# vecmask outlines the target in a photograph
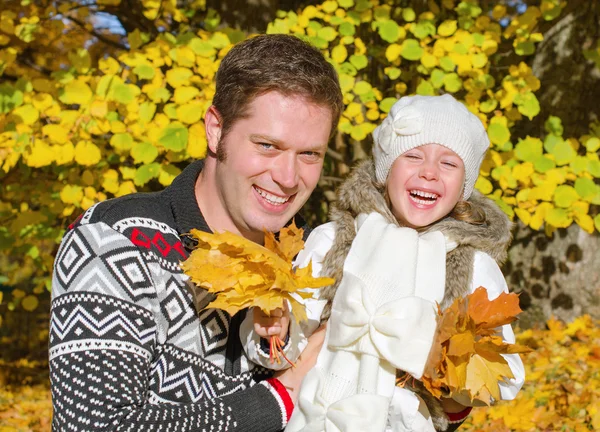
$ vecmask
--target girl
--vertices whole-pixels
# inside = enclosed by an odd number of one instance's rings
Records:
[[[395,387],[397,370],[420,379],[435,336],[437,302],[444,309],[457,298],[466,296],[480,286],[486,287],[490,300],[508,290],[498,264],[504,260],[511,236],[509,220],[496,205],[473,190],[489,141],[480,120],[451,96],[404,96],[393,107],[388,116],[374,132],[373,159],[360,164],[343,184],[331,215],[332,222],[319,227],[312,232],[296,262],[302,267],[312,259],[314,273],[334,277],[337,283],[314,294],[316,299],[306,304],[310,314],[328,321],[326,336],[315,367],[306,377],[300,390],[299,401],[286,431],[435,431],[454,430],[468,414],[473,403],[464,394],[437,401],[418,383],[413,389]],[[518,354],[504,356],[516,378],[500,383],[501,399],[513,399],[524,382],[523,365]],[[310,330],[290,328],[290,339],[295,346]],[[514,335],[509,324],[499,329],[506,342],[514,343]]]

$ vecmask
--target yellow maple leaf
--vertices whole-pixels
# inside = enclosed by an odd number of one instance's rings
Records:
[[[286,300],[290,302],[292,313],[297,321],[303,321],[307,318],[303,305],[296,299],[313,297],[305,288],[317,288],[333,284],[334,280],[330,278],[313,278],[311,262],[306,268],[293,269],[292,260],[304,245],[302,238],[303,230],[293,223],[280,231],[278,240],[273,233],[265,233],[265,247],[245,238],[228,232],[216,233],[208,233],[193,229],[190,234],[197,240],[197,246],[182,265],[184,271],[194,283],[216,296],[215,300],[208,304],[206,308],[219,308],[233,315],[242,309],[250,307],[259,307],[266,313],[281,307]]]
[[[422,380],[425,387],[436,397],[446,396],[466,392],[472,401],[476,399],[489,405],[500,398],[498,383],[513,377],[510,367],[501,354],[524,353],[531,351],[528,347],[504,342],[497,334],[496,327],[515,321],[517,314],[521,312],[516,294],[502,294],[494,300],[488,300],[486,288],[480,287],[464,299],[459,298],[444,311],[438,311],[439,315],[436,339],[426,365]]]

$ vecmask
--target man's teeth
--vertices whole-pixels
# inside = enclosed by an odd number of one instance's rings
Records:
[[[276,196],[269,193],[257,187],[256,186],[256,191],[271,204],[276,205],[281,205],[287,202],[290,198],[291,197],[284,197],[286,198]]]

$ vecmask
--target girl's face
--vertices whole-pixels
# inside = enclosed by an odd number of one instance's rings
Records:
[[[446,147],[436,144],[426,144],[413,149],[406,152],[396,159],[391,168],[387,183],[387,190],[391,203],[393,213],[400,223],[411,228],[418,228],[427,226],[441,219],[450,213],[462,196],[465,177],[464,163],[456,153]]]

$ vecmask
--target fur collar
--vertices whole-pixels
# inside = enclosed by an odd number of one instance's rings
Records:
[[[478,250],[489,254],[500,266],[506,258],[508,246],[511,240],[511,231],[512,223],[493,201],[474,191],[469,200],[472,205],[479,208],[485,213],[487,221],[485,225],[474,225],[448,217],[424,229],[423,232],[438,230],[459,246],[447,254],[446,265],[446,285],[444,298],[440,306],[443,310],[457,298],[468,294],[472,276],[474,253]],[[324,258],[322,273],[337,280],[335,284],[323,289],[322,298],[328,301],[322,316],[323,322],[329,318],[332,301],[342,278],[344,262],[356,234],[355,219],[360,213],[380,212],[390,223],[398,224],[387,204],[384,195],[384,186],[376,181],[373,160],[369,159],[358,164],[338,190],[338,200],[333,204],[329,220],[335,222],[336,235],[332,247]],[[425,400],[437,430],[444,431],[448,426],[448,422],[439,402],[417,383],[413,390]]]

